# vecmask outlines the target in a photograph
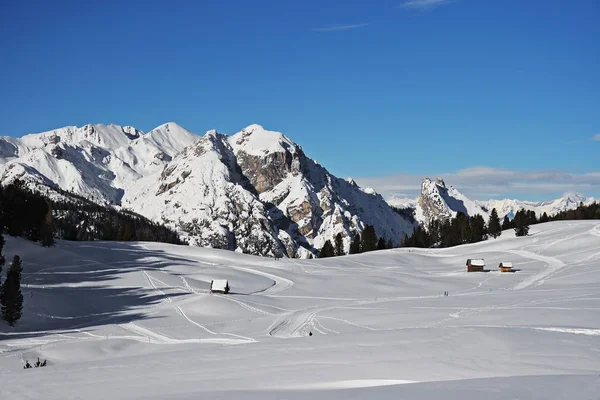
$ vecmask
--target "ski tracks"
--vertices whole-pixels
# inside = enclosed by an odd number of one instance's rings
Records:
[[[534,285],[541,285],[545,280],[545,279],[554,274],[560,269],[565,266],[564,262],[556,258],[547,256],[543,256],[539,254],[523,250],[509,250],[509,252],[522,257],[544,262],[548,265],[546,268],[535,274],[530,276],[513,286],[511,290],[521,290]]]

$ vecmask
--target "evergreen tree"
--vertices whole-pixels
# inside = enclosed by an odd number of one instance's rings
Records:
[[[549,222],[549,218],[546,212],[544,212],[540,218],[540,223],[542,223]]]
[[[45,247],[51,247],[55,244],[54,235],[52,209],[48,206],[48,210],[40,228],[40,237],[41,235],[40,241],[41,245]]]
[[[2,278],[2,270],[5,263],[5,258],[3,254],[3,249],[5,242],[0,228],[0,302],[1,300],[3,291]]]
[[[392,249],[393,247],[393,243],[391,239],[388,239],[387,243],[386,241],[386,248],[388,249]]]
[[[458,212],[456,218],[456,224],[458,228],[457,231],[459,234],[460,242],[457,244],[465,243],[469,243],[471,238],[471,230],[469,218],[467,215],[461,212]]]
[[[470,232],[471,236],[470,238],[470,242],[473,243],[479,242],[487,239],[487,233],[485,223],[485,221],[481,215],[477,214],[470,219]]]
[[[340,256],[345,255],[343,243],[342,233],[338,233],[335,238],[335,256]]]
[[[491,237],[495,238],[499,237],[502,233],[502,227],[499,219],[498,214],[495,208],[493,208],[491,212],[490,218],[488,224],[488,232]]]
[[[386,240],[382,237],[378,239],[377,246],[377,250],[383,250],[387,248]]]
[[[530,225],[538,223],[537,217],[535,211],[531,210],[529,210],[525,212],[525,216],[527,225]]]
[[[356,254],[361,253],[361,235],[357,232],[356,232],[350,246],[349,253],[352,254]]]
[[[322,258],[334,257],[335,256],[335,252],[330,240],[327,240],[324,244],[319,253],[319,257]]]
[[[519,210],[515,215],[514,220],[513,218],[514,228],[516,236],[527,236],[529,231],[529,225],[528,220],[529,222],[528,216],[525,210]]]
[[[511,228],[511,222],[508,216],[509,215],[505,215],[505,216],[502,223],[502,230],[506,230]]]
[[[374,227],[371,225],[366,225],[362,233],[361,252],[367,252],[372,251],[377,249],[377,238]]]
[[[429,233],[428,242],[429,243],[428,247],[435,246],[440,242],[441,238],[441,224],[439,220],[433,219],[432,219],[429,224],[428,235]]]
[[[2,302],[1,307],[1,312],[4,319],[10,326],[14,326],[21,317],[22,316],[23,302],[23,296],[20,287],[20,281],[22,270],[22,265],[19,256],[14,256],[13,261],[8,271],[7,278],[3,286]]]

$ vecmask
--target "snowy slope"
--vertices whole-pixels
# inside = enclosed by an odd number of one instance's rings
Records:
[[[91,399],[227,399],[347,399],[351,398],[414,399],[597,399],[600,326],[597,315],[600,304],[600,221],[562,221],[532,226],[529,237],[517,238],[508,230],[498,239],[446,249],[399,249],[321,260],[273,260],[225,251],[155,243],[59,242],[55,248],[46,249],[25,241],[8,237],[5,252],[8,260],[15,252],[23,257],[24,317],[14,330],[0,323],[0,398]],[[210,295],[208,291],[211,279],[228,279],[232,295]],[[465,258],[484,258],[491,272],[465,273]],[[22,362],[39,358],[49,359],[46,369],[23,371]],[[496,270],[499,262],[511,261],[519,271],[501,274]]]

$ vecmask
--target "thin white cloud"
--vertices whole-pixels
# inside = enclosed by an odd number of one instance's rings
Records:
[[[592,140],[599,141],[600,141],[600,133],[596,134],[595,136],[593,136]]]
[[[358,24],[338,25],[335,25],[327,27],[318,28],[314,28],[313,31],[318,32],[325,32],[346,31],[361,28],[368,26],[368,24],[366,23],[362,23]]]
[[[473,167],[449,173],[423,175],[409,174],[401,174],[393,176],[354,178],[361,187],[372,187],[385,198],[398,197],[404,197],[415,198],[419,196],[421,183],[424,176],[429,176],[432,180],[439,176],[443,178],[447,185],[452,185],[469,197],[474,199],[485,200],[492,198],[516,197],[522,200],[529,200],[552,199],[567,192],[576,192],[584,195],[600,197],[600,171],[585,173],[580,173],[562,170],[536,170],[526,171],[520,170],[498,169],[487,167]]]
[[[429,9],[443,5],[448,4],[452,2],[452,0],[411,0],[403,3],[399,6],[400,8],[413,9]]]

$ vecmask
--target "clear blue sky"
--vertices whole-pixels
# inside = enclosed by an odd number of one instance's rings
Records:
[[[406,6],[406,0],[286,1],[264,0],[140,1],[22,1],[0,3],[0,135],[19,136],[63,126],[90,123],[116,123],[146,130],[172,120],[200,134],[211,127],[230,134],[254,122],[285,133],[332,172],[344,176],[374,176],[454,172],[472,166],[512,169],[586,172],[599,171],[600,142],[590,139],[600,132],[600,2],[596,0],[415,0]]]

